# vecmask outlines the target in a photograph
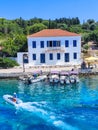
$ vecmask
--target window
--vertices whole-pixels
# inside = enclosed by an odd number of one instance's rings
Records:
[[[50,60],[53,60],[53,55],[54,54],[50,53]]]
[[[26,57],[23,59],[23,63],[28,63],[28,57]]]
[[[47,47],[60,47],[61,45],[60,41],[47,41]]]
[[[65,53],[65,62],[69,62],[69,53]]]
[[[73,53],[73,59],[77,59],[77,53]]]
[[[44,48],[44,41],[40,41],[40,47],[43,48]]]
[[[32,41],[32,48],[36,48],[36,41]]]
[[[77,47],[77,41],[75,40],[73,40],[73,47]]]
[[[60,60],[60,53],[57,53],[57,60]]]
[[[56,41],[53,41],[53,47],[54,47],[58,46],[56,45]]]
[[[52,47],[52,41],[49,42],[49,47]]]
[[[47,41],[47,47],[52,47],[52,41]]]
[[[57,41],[57,47],[60,47],[61,46],[61,42],[59,41]]]
[[[49,41],[47,41],[47,47],[49,47]]]
[[[65,40],[65,47],[69,47],[69,41],[67,40]]]
[[[33,56],[33,60],[36,60],[36,54],[31,55]]]
[[[41,53],[40,56],[40,63],[45,63],[45,53]]]

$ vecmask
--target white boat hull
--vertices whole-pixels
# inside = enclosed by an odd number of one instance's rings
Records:
[[[32,83],[40,82],[42,80],[38,78],[34,79],[32,79],[31,82]]]
[[[33,83],[34,83],[42,81],[46,79],[48,77],[44,76],[39,76],[39,77],[31,79],[30,78],[32,84]]]
[[[70,83],[69,79],[66,79],[65,82],[66,84],[70,84]]]
[[[50,83],[53,83],[54,81],[51,77],[49,80]]]
[[[10,95],[4,95],[3,98],[5,101],[13,105],[16,105],[22,103],[22,99],[21,101],[18,97],[17,100],[16,102],[10,99],[14,97]]]
[[[64,80],[60,80],[60,84],[64,84],[66,82]]]
[[[54,79],[54,83],[58,83],[59,81],[59,79]]]

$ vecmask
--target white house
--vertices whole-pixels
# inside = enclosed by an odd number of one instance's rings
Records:
[[[28,61],[30,66],[43,65],[65,65],[72,64],[70,65],[80,64],[81,60],[81,35],[74,33],[59,29],[47,29],[43,30],[28,36]]]

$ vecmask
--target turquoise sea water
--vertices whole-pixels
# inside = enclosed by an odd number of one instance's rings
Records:
[[[80,78],[80,82],[79,84],[69,85],[50,85],[49,83],[45,82],[41,82],[29,85],[26,85],[21,82],[17,80],[0,80],[0,130],[98,130],[98,76],[91,76],[93,77],[88,77]],[[5,102],[3,98],[3,95],[7,94],[11,94],[11,95],[15,92],[16,92],[18,96],[23,102],[22,104],[17,107],[11,105]]]

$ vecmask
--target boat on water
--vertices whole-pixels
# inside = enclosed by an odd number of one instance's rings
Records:
[[[75,82],[78,83],[80,82],[80,80],[78,76],[75,76]]]
[[[22,103],[22,102],[23,101],[18,98],[14,99],[12,95],[8,95],[7,93],[7,95],[3,95],[3,99],[7,102],[13,105],[16,105]]]
[[[79,81],[78,73],[79,75],[78,71],[70,71],[70,82],[73,83],[79,83],[80,79]]]
[[[73,83],[79,83],[80,81],[78,76],[77,75],[74,75],[70,76],[70,82]]]
[[[60,84],[64,84],[65,82],[65,76],[60,76]]]
[[[70,83],[75,83],[75,77],[76,76],[72,75],[70,77]]]
[[[31,83],[34,83],[46,80],[47,78],[47,76],[45,75],[41,75],[43,76],[34,77],[30,79]]]
[[[52,83],[58,83],[59,81],[59,76],[57,75],[51,75],[49,79],[49,82]]]
[[[68,75],[67,77],[66,75],[65,80],[66,85],[69,85],[70,84],[70,80]]]
[[[42,81],[41,80],[38,76],[37,78],[33,78],[31,79],[31,83],[34,83]]]

